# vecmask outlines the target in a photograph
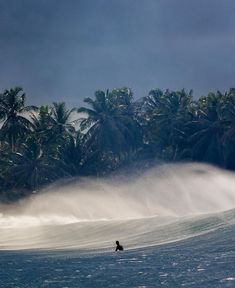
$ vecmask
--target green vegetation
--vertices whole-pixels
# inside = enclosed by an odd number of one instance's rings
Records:
[[[214,164],[227,169],[235,170],[235,89],[231,89],[224,94],[220,92],[210,93],[196,101],[192,96],[192,90],[188,94],[185,90],[173,91],[151,90],[148,95],[140,100],[134,101],[132,92],[129,88],[115,89],[111,91],[99,91],[95,92],[94,98],[85,98],[86,107],[67,109],[65,103],[54,103],[50,106],[44,106],[38,107],[25,105],[25,95],[21,88],[17,87],[0,93],[0,201],[13,201],[30,194],[46,185],[59,179],[78,176],[102,176],[134,162],[153,159],[158,159],[164,161],[200,161]]]

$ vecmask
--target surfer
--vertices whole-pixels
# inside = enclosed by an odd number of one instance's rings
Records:
[[[123,251],[124,249],[122,245],[120,245],[119,241],[116,241],[116,246],[117,244],[115,251],[119,251],[117,250]]]

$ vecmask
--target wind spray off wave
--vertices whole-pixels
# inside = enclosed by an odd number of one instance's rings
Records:
[[[235,179],[234,174],[210,166],[195,164],[185,165],[164,165],[150,170],[138,177],[132,177],[128,179],[122,177],[103,180],[85,179],[65,185],[52,187],[43,193],[21,203],[16,206],[10,207],[0,215],[0,249],[30,249],[34,248],[57,249],[75,248],[84,249],[109,249],[117,239],[124,241],[127,247],[132,248],[158,244],[178,240],[200,234],[227,225],[233,225],[235,217],[233,210],[229,212],[222,212],[235,208]]]

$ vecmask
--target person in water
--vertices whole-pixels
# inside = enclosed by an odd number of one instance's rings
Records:
[[[116,246],[117,244],[115,251],[119,251],[117,250],[123,251],[124,249],[122,245],[120,245],[119,241],[116,241]]]

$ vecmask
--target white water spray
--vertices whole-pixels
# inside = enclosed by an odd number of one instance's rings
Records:
[[[0,227],[2,238],[0,242],[0,248],[4,249],[11,248],[42,248],[91,247],[98,243],[103,247],[112,239],[122,238],[127,240],[132,234],[136,242],[140,241],[139,235],[146,235],[160,228],[164,235],[163,226],[178,222],[186,217],[194,217],[200,215],[219,212],[235,208],[235,174],[206,165],[196,164],[188,164],[186,165],[165,165],[151,169],[138,177],[122,177],[103,180],[88,179],[71,183],[66,185],[57,185],[49,188],[43,193],[24,201],[17,206],[10,207],[0,215]],[[168,235],[164,240],[174,240],[174,235]],[[176,234],[182,234],[182,226]],[[175,229],[175,223],[171,229]]]

